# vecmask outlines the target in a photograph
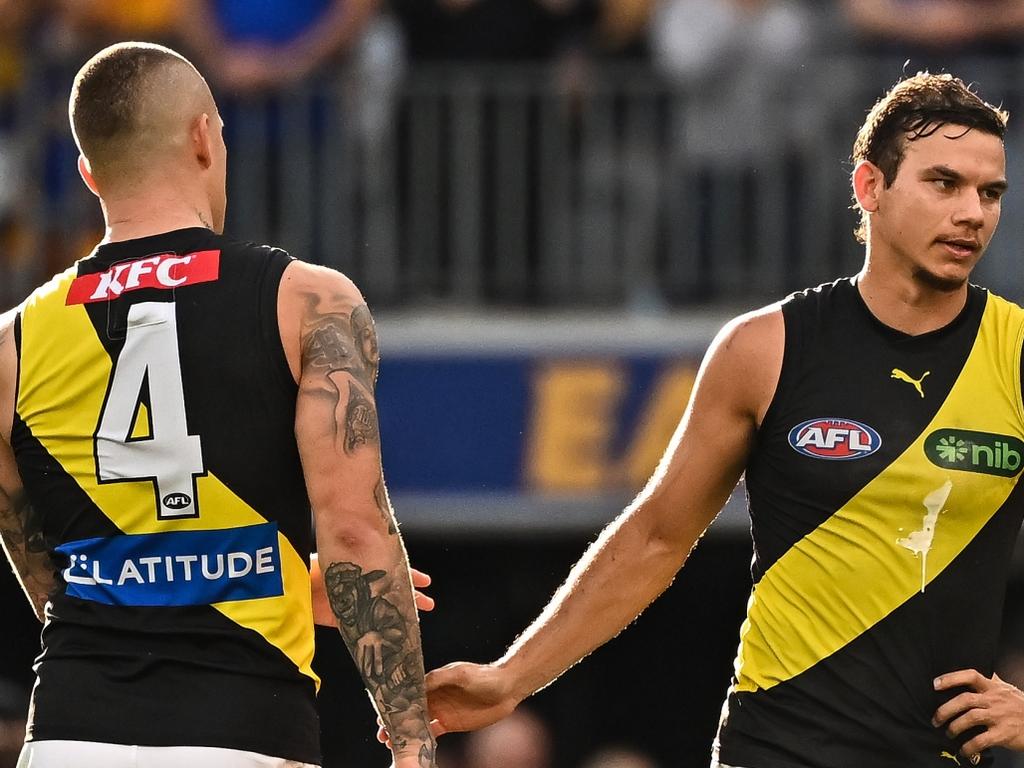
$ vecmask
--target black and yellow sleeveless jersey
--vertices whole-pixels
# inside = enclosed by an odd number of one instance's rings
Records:
[[[853,281],[848,279],[794,295],[784,303],[785,353],[777,391],[760,428],[746,475],[754,543],[753,588],[741,634],[734,679],[723,712],[715,748],[721,763],[758,768],[949,768],[967,764],[954,742],[930,722],[935,710],[953,694],[933,691],[934,677],[967,667],[992,674],[1010,558],[1024,509],[1018,482],[1024,458],[1024,406],[1021,399],[1021,351],[1024,338],[1024,310],[972,285],[964,310],[949,326],[914,338],[886,327],[870,314]]]
[[[13,447],[34,515],[61,576],[43,630],[29,733],[30,740],[69,739],[145,745],[194,745],[241,749],[308,763],[320,762],[308,555],[311,549],[310,509],[294,435],[296,387],[285,358],[277,323],[277,290],[290,257],[280,250],[241,244],[199,228],[99,246],[93,254],[30,295],[16,321],[19,367]]]

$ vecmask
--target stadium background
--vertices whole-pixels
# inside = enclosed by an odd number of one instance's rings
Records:
[[[226,120],[230,168],[228,234],[281,245],[300,258],[336,266],[358,281],[377,317],[383,358],[379,394],[386,474],[413,563],[434,575],[437,611],[422,617],[426,664],[495,658],[537,612],[588,542],[645,481],[683,410],[700,357],[717,328],[732,314],[858,268],[848,190],[849,146],[869,104],[902,73],[927,68],[957,72],[1013,112],[1022,99],[1024,1],[996,0],[51,0],[0,0],[0,309],[15,305],[37,284],[86,252],[102,233],[98,207],[78,181],[65,101],[74,72],[98,47],[121,38],[167,42],[193,57],[210,79]],[[510,742],[487,747],[454,735],[441,741],[444,768],[579,768],[604,744],[636,747],[661,768],[705,766],[748,592],[750,545],[740,489],[716,522],[677,582],[633,627],[526,704],[543,722],[547,739],[527,735],[539,757],[518,759]],[[328,630],[318,630],[325,767],[386,765],[387,757],[373,739],[373,717],[343,646]],[[16,742],[39,629],[6,569],[0,577],[0,750]],[[1022,194],[1011,192],[979,281],[1018,301],[1024,296]],[[1009,596],[1003,672],[1019,682],[1024,639],[1019,568]],[[1011,184],[1024,177],[1020,120],[1007,138]]]

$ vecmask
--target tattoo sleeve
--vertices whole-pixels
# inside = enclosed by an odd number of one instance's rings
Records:
[[[410,744],[421,744],[418,755],[421,768],[434,768],[434,747],[425,703],[424,670],[418,625],[407,570],[404,564],[391,573],[381,570],[364,571],[359,565],[349,562],[334,562],[324,572],[325,586],[332,609],[339,622],[341,633],[397,751],[405,751]]]
[[[379,449],[379,437],[374,399],[374,390],[379,362],[377,339],[372,319],[365,303],[348,312],[334,309],[331,304],[344,305],[339,301],[325,300],[317,294],[306,294],[305,299],[306,307],[302,324],[301,348],[303,372],[303,385],[299,395],[322,397],[331,402],[334,421],[328,425],[334,434],[336,447],[350,455],[364,447]]]
[[[310,463],[330,467],[329,476],[344,484],[345,514],[350,522],[355,514],[361,516],[360,530],[373,532],[354,537],[358,544],[327,534],[322,542],[318,540],[326,592],[341,633],[392,741],[394,752],[424,768],[435,768],[435,748],[427,712],[421,639],[407,559],[389,501],[380,466],[380,436],[374,389],[379,365],[377,337],[370,312],[364,304],[353,307],[349,296],[324,293],[306,293],[300,340],[302,374],[298,398],[307,398],[304,424],[317,435],[319,449]]]
[[[19,491],[10,497],[0,489],[0,536],[5,551],[38,618],[42,621],[44,617],[44,607],[57,585],[57,577],[41,533],[36,526],[34,512],[23,491]]]

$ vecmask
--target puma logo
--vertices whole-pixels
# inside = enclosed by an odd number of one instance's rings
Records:
[[[946,751],[942,751],[939,757],[947,758],[953,761],[958,766],[962,765],[958,757]],[[970,761],[971,765],[978,765],[980,762],[980,755],[975,754],[970,757]]]
[[[891,378],[910,384],[914,387],[922,398],[924,398],[922,383],[925,378],[930,375],[930,371],[926,371],[919,379],[915,379],[901,369],[895,368],[891,370]]]

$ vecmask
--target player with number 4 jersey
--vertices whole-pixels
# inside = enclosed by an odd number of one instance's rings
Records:
[[[190,768],[310,768],[320,763],[313,623],[325,610],[314,606],[310,582],[311,514],[316,523],[318,596],[354,658],[375,709],[398,737],[392,750],[395,768],[435,768],[434,744],[427,721],[419,630],[408,563],[383,483],[375,395],[378,354],[373,321],[358,289],[338,272],[301,263],[280,249],[237,242],[222,235],[226,201],[223,126],[206,83],[187,60],[162,46],[130,43],[105,48],[81,69],[72,90],[71,113],[82,177],[102,204],[108,233],[91,254],[37,290],[16,310],[0,318],[0,537],[38,617],[45,621],[26,744],[19,765],[34,768],[162,768],[189,764]]]
[[[214,745],[292,756],[306,763],[318,763],[313,638],[306,558],[312,547],[308,499],[294,437],[295,388],[279,337],[275,307],[280,279],[291,259],[282,251],[236,244],[205,229],[195,228],[105,245],[27,299],[13,327],[20,371],[11,441],[27,494],[33,500],[43,536],[59,559],[66,588],[53,595],[44,637],[31,738],[109,741],[112,728],[131,743],[187,742],[199,730]],[[145,677],[145,691],[126,718],[110,724],[108,713],[118,707],[125,678]],[[67,690],[85,685],[95,706],[79,709]],[[250,735],[234,719],[254,717],[275,726]],[[176,717],[159,717],[163,701],[176,701]],[[195,681],[219,677],[216,697]],[[181,655],[183,637],[190,640],[187,658]]]

